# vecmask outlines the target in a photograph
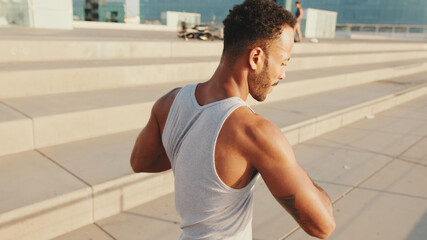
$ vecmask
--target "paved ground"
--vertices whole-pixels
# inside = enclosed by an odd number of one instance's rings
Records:
[[[296,146],[295,151],[302,164],[316,181],[325,187],[334,201],[335,216],[337,221],[337,228],[330,239],[390,239],[423,240],[427,239],[427,97],[423,97],[380,114],[373,119],[367,119]],[[286,239],[292,240],[301,239],[310,239],[299,229],[287,235]],[[317,163],[311,161],[316,158]]]
[[[425,96],[363,120],[295,146],[294,150],[298,161],[314,180],[326,190],[333,201],[337,227],[330,240],[427,240],[427,96]],[[180,232],[179,225],[180,219],[173,207],[173,193],[164,197],[111,217],[79,230],[56,239],[57,240],[82,239],[118,240],[149,239],[177,239]],[[275,201],[262,181],[258,181],[255,191],[255,201],[253,227],[253,240],[287,239],[285,240],[311,239]]]

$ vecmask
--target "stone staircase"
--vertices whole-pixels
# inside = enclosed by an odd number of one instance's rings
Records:
[[[13,40],[0,38],[0,195],[0,239],[50,239],[83,227],[83,231],[91,228],[98,222],[154,200],[161,202],[162,197],[173,192],[173,176],[170,171],[159,174],[133,174],[129,164],[129,157],[137,135],[148,119],[153,102],[171,89],[190,83],[207,80],[216,68],[221,54],[222,42],[205,42],[166,40],[140,41],[99,39],[95,40],[85,39]],[[297,144],[413,99],[427,94],[427,44],[406,42],[378,42],[332,41],[318,44],[304,43],[295,45],[291,62],[288,66],[287,78],[278,85],[264,103],[248,100],[255,110],[279,126],[292,144]],[[156,239],[146,236],[142,239]]]

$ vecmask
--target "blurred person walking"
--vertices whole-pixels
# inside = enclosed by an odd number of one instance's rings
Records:
[[[297,9],[295,13],[296,21],[295,30],[298,36],[298,39],[294,41],[297,42],[301,42],[303,38],[302,39],[301,26],[301,22],[303,15],[303,9],[301,7],[301,3],[302,2],[298,1],[295,4],[295,5]]]

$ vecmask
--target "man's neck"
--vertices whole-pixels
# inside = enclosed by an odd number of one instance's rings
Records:
[[[238,97],[245,101],[246,101],[249,94],[247,79],[247,70],[243,67],[237,62],[232,65],[229,64],[225,61],[221,61],[218,67],[213,75],[210,80],[206,82],[199,85],[196,91],[196,97],[198,102],[202,105],[228,98],[233,97]]]

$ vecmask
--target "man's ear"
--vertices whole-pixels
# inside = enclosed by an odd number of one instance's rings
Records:
[[[258,69],[264,60],[264,58],[263,60],[265,54],[263,50],[259,47],[258,47],[251,49],[249,56],[249,63],[251,70],[255,70],[254,71]]]

